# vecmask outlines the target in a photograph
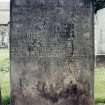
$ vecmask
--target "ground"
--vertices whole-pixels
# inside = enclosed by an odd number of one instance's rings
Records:
[[[9,82],[10,84],[9,74],[9,70],[10,66],[9,61],[9,50],[7,49],[0,49],[0,79],[2,82],[1,81],[2,94],[3,98],[1,99],[3,99],[3,103],[5,103],[2,105],[7,105],[7,103],[9,103],[10,90],[9,86],[10,88]],[[105,68],[103,67],[99,67],[101,68],[96,68],[95,71],[95,84],[94,86],[95,90],[94,94],[95,92],[95,102],[97,103],[101,103],[96,105],[105,105],[104,102],[105,104]]]
[[[105,68],[97,68],[95,71],[95,87],[94,85],[95,89],[95,101],[98,103],[105,103]]]
[[[10,89],[9,86],[10,88],[9,83],[10,83],[9,80],[10,80],[9,77],[9,66],[10,68],[9,64],[10,66],[9,61],[9,50],[7,49],[0,49],[0,80],[1,80],[0,82],[2,93],[3,98],[2,96],[3,102],[4,104],[2,105],[7,105],[7,104],[9,101],[10,91]]]

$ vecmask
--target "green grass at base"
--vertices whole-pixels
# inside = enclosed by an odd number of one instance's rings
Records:
[[[9,70],[10,66],[8,65],[10,65],[9,60],[9,50],[7,49],[0,49],[0,82],[2,95],[2,99],[3,105],[8,105],[10,98],[10,79]]]
[[[95,71],[95,102],[98,103],[105,103],[105,68],[97,68]]]

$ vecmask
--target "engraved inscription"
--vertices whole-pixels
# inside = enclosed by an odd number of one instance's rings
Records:
[[[69,57],[73,55],[74,47],[74,41],[75,37],[74,33],[75,29],[74,28],[74,24],[70,23],[58,23],[60,24],[55,24],[45,28],[45,25],[41,27],[43,27],[43,28],[39,30],[38,26],[35,27],[35,32],[37,29],[37,33],[34,32],[30,30],[28,33],[25,30],[23,36],[20,36],[20,40],[16,40],[16,39],[15,37],[13,41],[12,39],[12,43],[14,43],[12,52],[16,52],[17,53],[13,53],[15,57],[17,56],[21,57],[30,56],[30,55],[34,57],[64,57],[68,56]],[[47,29],[48,33],[47,36],[42,35],[45,33],[39,35],[39,34],[37,35],[38,31],[40,33],[41,31],[42,29],[44,33]],[[27,53],[25,50],[24,52],[24,47],[26,47]],[[17,47],[20,46],[20,48],[18,49],[15,48]],[[21,50],[21,55],[20,53]]]

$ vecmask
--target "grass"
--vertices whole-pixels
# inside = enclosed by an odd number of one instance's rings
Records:
[[[8,105],[10,97],[10,88],[9,90],[10,85],[9,82],[10,84],[9,77],[9,50],[7,49],[0,49],[0,78],[2,82],[1,85],[2,83],[1,87],[2,89],[2,93],[3,105]],[[104,102],[105,104],[105,68],[97,68],[95,71],[95,101],[97,105],[105,105]],[[101,103],[102,104],[97,104],[97,103]]]
[[[9,76],[9,50],[7,49],[0,49],[0,79],[1,83],[0,81],[1,86],[2,96],[3,105],[8,105],[9,101],[10,93],[10,87],[9,89],[10,85],[9,83],[10,83],[9,79],[10,81]]]
[[[105,68],[97,68],[95,72],[95,99],[96,103],[105,103]]]

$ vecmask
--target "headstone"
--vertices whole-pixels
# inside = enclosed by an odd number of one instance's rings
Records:
[[[96,15],[95,16],[95,53],[97,56],[100,55],[105,55],[105,19],[104,21],[105,13],[105,8],[98,10]]]
[[[12,101],[12,105],[93,105],[94,103],[93,97],[94,73],[94,46],[93,23],[93,5],[92,0],[11,0],[11,33],[10,37],[11,45],[11,73]]]

